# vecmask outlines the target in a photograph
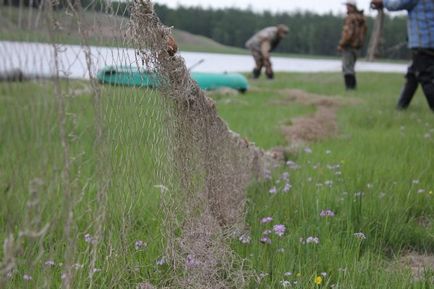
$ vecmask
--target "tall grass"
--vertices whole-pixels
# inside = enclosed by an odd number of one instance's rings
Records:
[[[323,95],[359,99],[361,104],[343,107],[338,111],[339,136],[308,145],[308,149],[287,156],[299,166],[277,168],[267,182],[253,184],[248,193],[247,231],[251,240],[245,244],[233,239],[232,247],[245,258],[260,280],[259,288],[373,288],[432,288],[433,271],[427,270],[421,279],[414,281],[410,270],[399,258],[410,253],[432,256],[434,252],[434,195],[433,159],[434,127],[433,117],[419,92],[408,112],[397,112],[394,107],[403,76],[383,74],[360,74],[358,92],[344,92],[340,74],[278,74],[275,81],[255,80],[251,93],[235,96],[215,95],[219,112],[233,130],[264,148],[287,145],[281,130],[281,124],[290,124],[293,117],[312,114],[316,107],[280,101],[285,98],[284,89],[295,88]],[[111,172],[103,236],[98,245],[97,271],[94,282],[98,288],[132,288],[144,281],[163,286],[169,278],[164,262],[157,262],[164,254],[164,240],[161,227],[163,216],[159,209],[159,179],[154,172],[164,167],[164,139],[160,97],[151,91],[105,86],[103,90],[104,119],[110,158],[105,161]],[[31,223],[38,228],[49,222],[50,230],[41,240],[23,239],[16,268],[6,283],[6,288],[55,288],[60,286],[64,269],[63,209],[59,173],[63,163],[58,130],[56,106],[49,83],[0,84],[0,193],[0,241],[12,233],[17,234],[26,222],[26,205],[29,199],[29,183],[34,179],[42,180],[37,187],[40,220]],[[66,82],[61,85],[73,93],[67,96],[67,124],[72,153],[75,159],[73,187],[77,197],[74,212],[76,250],[74,260],[76,278],[73,288],[89,288],[90,245],[84,235],[92,236],[95,228],[96,192],[95,178],[96,155],[92,101],[87,82]],[[273,233],[273,225],[284,224],[287,229],[281,237]],[[259,242],[267,229],[272,244]],[[260,219],[271,216],[271,223],[261,224]],[[291,185],[289,192],[282,192],[286,182]],[[323,217],[327,209],[334,213]],[[32,276],[32,280],[25,280],[24,275]],[[0,259],[6,254],[1,248]],[[269,193],[274,186],[277,193]]]
[[[358,92],[343,92],[340,74],[318,74],[310,75],[288,74],[279,76],[276,82],[261,81],[256,85],[269,88],[261,93],[263,100],[255,106],[263,112],[246,120],[246,114],[234,115],[233,111],[243,112],[247,105],[230,106],[221,105],[222,116],[235,126],[240,122],[252,125],[238,128],[247,135],[253,127],[257,130],[251,136],[257,143],[270,143],[268,131],[275,129],[276,121],[270,117],[261,117],[285,108],[276,108],[270,105],[269,98],[276,98],[276,89],[297,88],[324,95],[360,99],[360,104],[342,108],[338,115],[340,131],[339,137],[312,144],[306,144],[307,149],[289,157],[300,166],[296,169],[285,168],[275,172],[273,179],[266,183],[254,185],[249,193],[249,208],[247,219],[251,233],[251,244],[234,244],[240,254],[249,259],[252,265],[263,278],[261,288],[276,288],[280,287],[305,288],[431,288],[433,280],[432,268],[427,267],[425,278],[415,282],[411,275],[411,270],[399,258],[411,253],[434,255],[434,227],[432,221],[434,216],[433,171],[434,115],[429,110],[421,94],[416,95],[414,102],[408,111],[402,112],[396,111],[394,107],[403,78],[398,75],[368,74],[360,75]],[[259,241],[276,224],[286,225],[286,231],[283,237],[270,233],[271,244],[264,244]],[[273,222],[261,225],[260,220],[265,217],[273,217]],[[290,122],[292,115],[280,118],[280,122]],[[289,192],[282,192],[286,182],[292,186]],[[334,216],[320,217],[327,210],[331,210]],[[244,99],[250,104],[261,100],[260,96],[254,100]],[[289,182],[282,178],[284,172],[289,172]],[[279,139],[273,138],[275,146],[281,144]],[[287,105],[297,110],[298,105],[294,103]],[[276,188],[278,193],[270,193],[271,188]]]

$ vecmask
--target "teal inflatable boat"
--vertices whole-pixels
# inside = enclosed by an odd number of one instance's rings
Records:
[[[157,87],[160,82],[157,75],[149,72],[141,71],[134,67],[120,67],[108,66],[98,71],[97,78],[101,83],[124,86],[147,87]],[[191,75],[192,79],[196,81],[200,88],[204,90],[213,90],[221,88],[229,88],[237,90],[243,93],[247,91],[248,87],[248,81],[243,75],[236,73],[216,73],[192,72]]]

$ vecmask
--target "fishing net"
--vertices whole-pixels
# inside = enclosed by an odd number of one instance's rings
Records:
[[[251,281],[249,270],[230,248],[229,241],[247,233],[244,223],[245,191],[251,181],[262,177],[273,161],[266,154],[229,129],[217,113],[215,105],[193,81],[182,57],[175,52],[171,29],[160,22],[150,0],[127,2],[61,0],[43,1],[5,0],[0,6],[0,185],[2,197],[0,204],[0,239],[4,241],[0,254],[0,288],[243,288]],[[118,80],[130,85],[118,86],[100,83],[123,71]],[[147,82],[153,84],[152,88],[142,85]]]

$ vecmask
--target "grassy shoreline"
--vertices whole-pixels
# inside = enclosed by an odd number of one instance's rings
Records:
[[[338,136],[307,144],[299,151],[287,155],[299,168],[282,167],[276,170],[267,182],[252,185],[248,193],[248,209],[246,220],[250,243],[244,245],[237,239],[232,240],[232,248],[245,259],[251,270],[262,277],[259,288],[402,288],[427,289],[432,287],[433,269],[428,268],[418,281],[413,280],[411,269],[402,259],[414,253],[432,258],[434,252],[434,207],[433,184],[434,134],[433,115],[428,109],[422,94],[418,92],[408,111],[398,112],[393,108],[403,80],[401,74],[359,73],[359,89],[355,92],[345,92],[340,73],[317,73],[313,74],[279,73],[274,81],[262,79],[252,82],[252,90],[244,95],[213,95],[219,113],[233,130],[265,149],[288,145],[281,126],[291,124],[296,117],[312,115],[318,109],[313,105],[288,100],[287,89],[297,89],[333,98],[357,100],[357,104],[342,106],[337,110]],[[145,279],[156,285],[167,285],[169,267],[155,263],[165,254],[159,207],[159,192],[155,187],[154,168],[161,165],[154,153],[164,154],[164,129],[157,124],[165,116],[157,109],[162,104],[153,91],[102,86],[106,132],[114,145],[106,164],[115,168],[115,174],[107,203],[107,221],[98,254],[96,282],[100,287],[133,288]],[[18,230],[23,222],[29,183],[34,177],[45,180],[41,193],[42,221],[50,221],[54,215],[53,231],[42,241],[26,243],[18,264],[18,270],[8,282],[5,288],[36,288],[49,275],[55,276],[52,286],[60,285],[63,269],[61,264],[65,245],[62,238],[59,168],[61,152],[57,133],[56,108],[52,99],[52,83],[48,82],[0,83],[0,126],[7,129],[1,131],[0,146],[0,162],[6,165],[0,171],[0,190],[5,192],[0,207],[0,240],[5,239],[7,232]],[[81,280],[74,288],[87,288],[91,245],[85,241],[85,235],[95,227],[95,170],[93,112],[88,82],[72,81],[63,84],[75,93],[67,96],[68,127],[71,131],[72,152],[80,162],[80,178],[75,181],[76,189],[89,193],[80,202],[76,211],[76,240],[78,253],[73,262],[84,266],[76,271]],[[272,244],[260,243],[264,233],[280,223],[287,228],[283,236],[268,234]],[[140,239],[147,244],[145,249],[136,250],[135,243]],[[259,223],[263,217],[272,217],[273,221],[266,224]],[[39,245],[45,248],[45,254],[37,258]],[[56,265],[49,268],[43,263],[52,259]],[[332,211],[334,216],[320,216],[326,210]],[[31,274],[32,281],[23,280],[24,274]],[[291,187],[288,192],[282,192],[287,182]],[[46,160],[53,164],[47,171]],[[6,253],[1,248],[0,259]],[[277,193],[269,193],[274,186]]]

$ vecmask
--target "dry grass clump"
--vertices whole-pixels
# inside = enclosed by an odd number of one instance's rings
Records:
[[[288,141],[293,147],[301,145],[305,143],[318,141],[326,138],[335,136],[338,134],[338,130],[336,116],[336,112],[339,107],[347,105],[353,105],[359,103],[359,101],[352,99],[347,99],[335,97],[329,97],[308,93],[304,91],[291,89],[280,92],[286,97],[278,104],[287,104],[293,102],[300,103],[306,105],[311,105],[316,107],[316,112],[310,116],[297,118],[292,121],[291,125],[285,126],[282,129]]]

